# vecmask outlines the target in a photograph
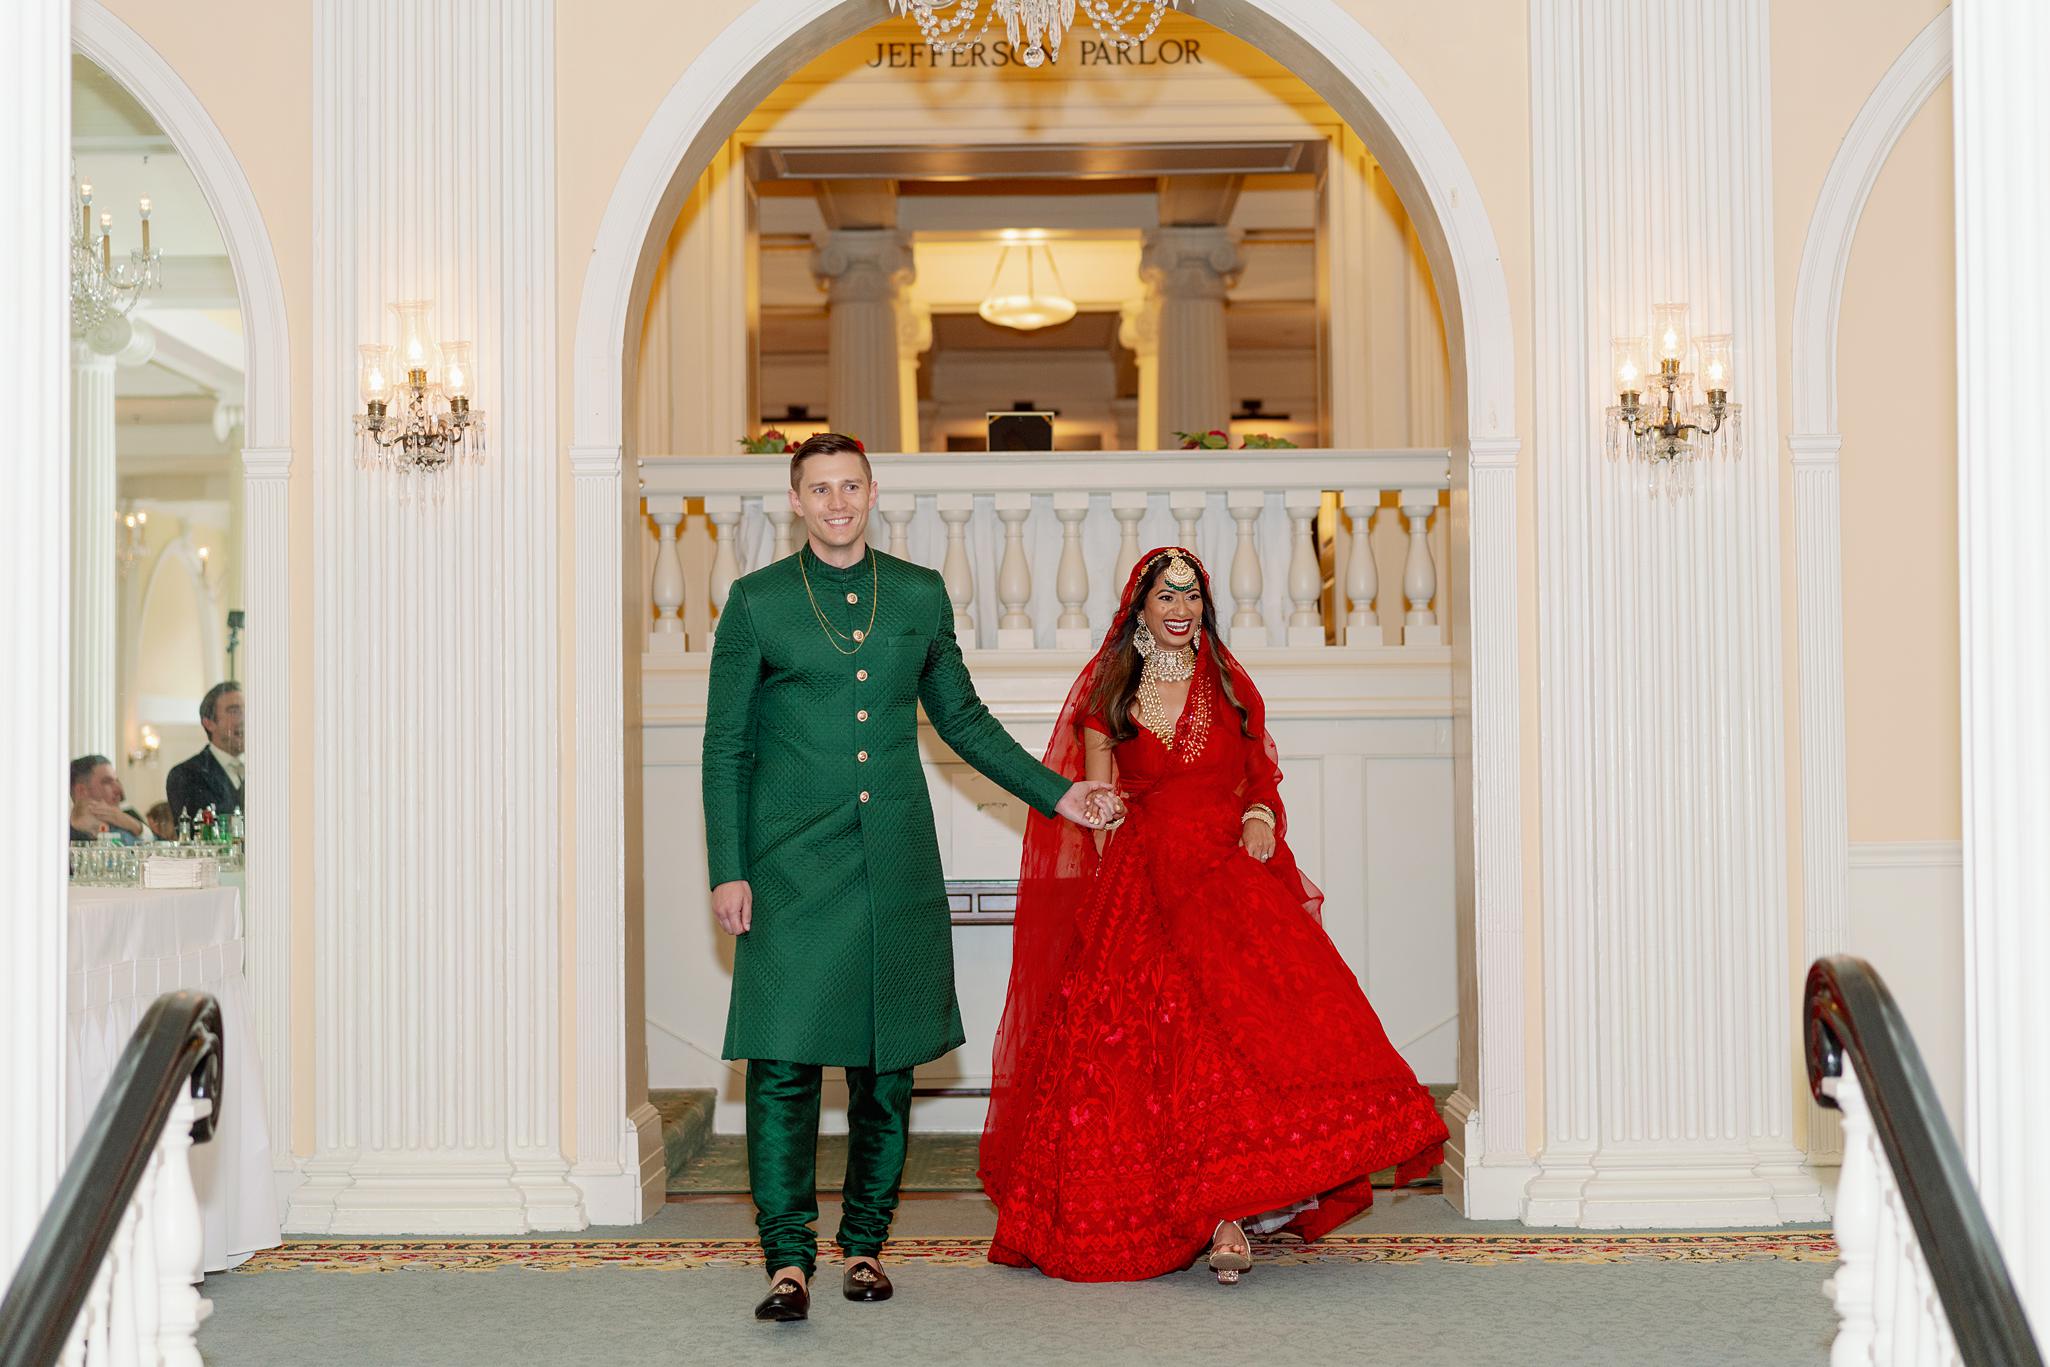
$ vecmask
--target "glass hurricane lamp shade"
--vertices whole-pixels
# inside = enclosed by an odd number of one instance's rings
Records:
[[[442,363],[441,387],[444,394],[451,399],[468,399],[474,380],[474,364],[472,344],[466,341],[445,342],[440,348]]]
[[[1070,321],[1077,313],[1077,303],[1067,294],[1049,248],[1043,243],[1006,244],[1001,250],[988,292],[978,306],[978,314],[992,324],[1022,331],[1032,331]]]
[[[393,360],[391,347],[377,344],[359,346],[359,393],[364,403],[382,405],[389,401],[392,385]]]
[[[1712,405],[1720,395],[1726,396],[1730,388],[1733,367],[1732,338],[1729,334],[1702,335],[1698,340],[1700,384]]]
[[[1640,337],[1616,338],[1612,344],[1613,370],[1616,393],[1621,394],[1640,394],[1645,388],[1645,339]]]
[[[1652,345],[1656,358],[1662,367],[1676,368],[1685,364],[1689,349],[1688,306],[1684,303],[1661,303],[1654,306]]]
[[[435,383],[438,364],[438,350],[433,342],[430,318],[432,303],[424,299],[392,303],[389,307],[399,322],[398,367],[410,378],[414,372],[423,372],[428,383]]]

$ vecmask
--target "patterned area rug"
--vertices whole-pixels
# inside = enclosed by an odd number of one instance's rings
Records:
[[[1294,1240],[1263,1242],[1255,1248],[1257,1263],[1279,1265],[1327,1263],[1451,1263],[1485,1267],[1535,1262],[1588,1264],[1763,1261],[1834,1262],[1838,1252],[1829,1231],[1721,1231],[1594,1234],[1533,1233],[1336,1235],[1307,1246]],[[694,1239],[298,1240],[258,1253],[235,1271],[243,1275],[298,1271],[357,1272],[624,1269],[682,1270],[760,1265],[756,1242],[740,1238]],[[889,1261],[966,1268],[987,1266],[987,1237],[910,1237],[891,1240],[885,1253]]]

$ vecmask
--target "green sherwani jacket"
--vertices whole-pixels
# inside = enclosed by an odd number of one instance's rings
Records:
[[[917,706],[960,757],[1038,810],[1050,814],[1070,784],[1019,746],[979,700],[955,639],[952,607],[939,574],[876,551],[848,571],[825,566],[806,547],[736,581],[716,626],[703,753],[703,788],[710,884],[746,879],[753,888],[752,928],[738,937],[724,1055],[892,1071],[932,1060],[965,1042],[954,989],[950,918],[930,800],[918,749]],[[819,614],[844,633],[865,632],[860,646],[829,636]]]

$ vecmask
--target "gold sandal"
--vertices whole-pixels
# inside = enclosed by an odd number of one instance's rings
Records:
[[[1251,1269],[1252,1263],[1250,1239],[1238,1221],[1220,1221],[1213,1235],[1213,1240],[1207,1263],[1221,1285],[1236,1285],[1243,1273]],[[1218,1247],[1217,1238],[1228,1226],[1236,1231],[1238,1247]]]

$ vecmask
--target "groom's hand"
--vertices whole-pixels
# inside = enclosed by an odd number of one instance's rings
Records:
[[[1086,828],[1094,829],[1101,828],[1109,818],[1103,814],[1106,810],[1115,811],[1114,785],[1104,782],[1083,780],[1074,784],[1057,804],[1056,810],[1059,815]]]
[[[737,936],[751,930],[752,898],[751,884],[745,880],[732,880],[715,886],[712,890],[712,908],[718,924],[726,932]]]

